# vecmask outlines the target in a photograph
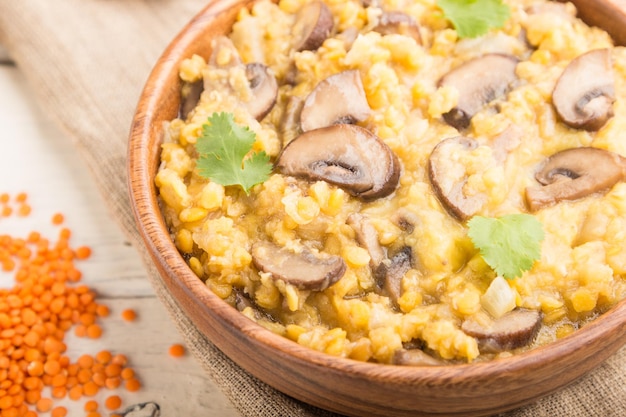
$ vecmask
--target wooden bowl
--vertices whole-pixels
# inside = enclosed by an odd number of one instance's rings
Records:
[[[188,267],[171,240],[158,207],[154,179],[158,164],[162,134],[162,122],[175,118],[179,107],[180,83],[177,72],[181,60],[195,54],[209,56],[211,37],[229,31],[239,9],[252,2],[244,0],[211,1],[172,42],[158,61],[148,80],[137,108],[130,137],[128,160],[130,194],[139,230],[167,288],[199,330],[230,358],[251,374],[282,392],[310,404],[332,411],[355,416],[479,416],[501,412],[522,406],[560,389],[596,367],[626,343],[626,300],[584,328],[554,343],[510,358],[481,363],[435,367],[405,367],[366,363],[335,357],[311,350],[266,330],[244,316],[211,292]],[[626,42],[626,20],[623,12],[609,0],[590,7],[588,2],[581,0],[583,16],[593,23],[606,26],[620,43]]]

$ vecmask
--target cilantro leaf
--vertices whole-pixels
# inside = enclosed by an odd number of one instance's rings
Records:
[[[254,185],[264,182],[270,175],[272,168],[269,157],[265,152],[250,153],[256,138],[256,134],[246,126],[237,125],[231,113],[214,113],[207,119],[207,123],[202,125],[202,135],[197,139],[196,148],[199,155],[197,165],[200,175],[224,186],[235,185],[240,185],[247,194]]]
[[[534,216],[527,214],[511,214],[498,218],[490,218],[479,216],[473,217],[468,223],[469,228],[468,235],[472,239],[474,246],[478,248],[484,260],[497,274],[509,279],[521,276],[522,272],[529,270],[536,260],[540,259],[541,242],[545,236],[542,225]]]
[[[510,16],[510,9],[508,5],[502,3],[502,0],[437,0],[437,5],[444,13],[444,17],[450,21],[458,33],[459,38],[474,38],[485,34],[492,28],[501,28]]]

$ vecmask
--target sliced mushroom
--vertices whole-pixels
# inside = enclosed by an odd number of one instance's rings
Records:
[[[515,149],[520,145],[523,134],[522,128],[512,123],[493,139],[491,145],[495,161],[500,164],[504,164],[510,152]]]
[[[422,44],[422,40],[419,26],[413,17],[405,13],[397,11],[389,11],[391,12],[386,12],[381,15],[378,23],[373,30],[383,35],[395,34],[407,36],[413,38],[418,44]]]
[[[553,18],[564,19],[564,20],[573,21],[575,17],[575,8],[570,8],[567,3],[549,2],[544,3],[537,3],[533,4],[526,9],[526,12],[530,15],[549,15]],[[573,10],[574,14],[571,14]]]
[[[295,39],[295,51],[317,50],[328,37],[332,31],[334,26],[334,21],[332,13],[326,4],[321,1],[314,1],[306,4],[301,8],[296,17],[292,32]]]
[[[459,91],[459,99],[456,107],[443,115],[445,121],[450,125],[458,129],[464,129],[468,127],[472,117],[486,105],[494,100],[505,96],[513,86],[517,79],[515,72],[518,59],[511,55],[491,53],[470,60],[450,71],[439,82],[439,86],[451,86]]]
[[[495,320],[488,324],[481,323],[473,319],[469,319],[463,322],[461,329],[468,335],[476,338],[481,352],[500,352],[519,348],[530,344],[536,336],[541,325],[541,313],[535,310],[521,309],[516,309]]]
[[[251,63],[246,65],[246,76],[249,82],[253,95],[253,99],[246,103],[245,106],[253,117],[258,120],[262,120],[271,110],[276,102],[278,90],[278,85],[275,77],[270,69],[262,63]]]
[[[375,270],[374,274],[378,287],[383,295],[387,296],[395,305],[402,294],[402,279],[408,270],[412,269],[413,259],[412,249],[407,246],[398,251],[392,258],[383,260]]]
[[[300,124],[300,114],[304,103],[303,99],[297,96],[290,96],[287,100],[283,114],[278,129],[283,144],[287,144],[294,139],[301,133]]]
[[[216,68],[227,69],[238,66],[243,65],[240,55],[231,39],[224,35],[218,36],[212,39],[211,44],[212,50],[208,60],[208,65]],[[201,94],[205,89],[210,90],[212,86],[206,84],[210,81],[201,80],[191,83],[186,83],[181,90],[182,99],[179,113],[181,118],[186,119],[189,114],[198,104]]]
[[[415,228],[419,222],[419,217],[415,213],[410,211],[405,208],[401,208],[392,215],[391,220],[394,224],[407,233],[410,234],[414,233]]]
[[[251,254],[254,265],[262,272],[270,273],[274,279],[279,279],[300,289],[305,290],[322,291],[338,281],[344,274],[347,267],[343,259],[338,256],[317,256],[306,250],[296,253],[267,241],[259,241],[252,246]]]
[[[361,0],[361,2],[362,6],[366,8],[369,7],[379,7],[380,5],[380,0]]]
[[[224,35],[213,38],[211,43],[212,47],[212,51],[207,64],[218,68],[226,69],[238,66],[243,65],[243,62],[238,51],[230,38]]]
[[[278,83],[271,69],[261,63],[256,62],[245,65],[231,39],[225,36],[220,36],[213,39],[212,44],[213,49],[208,61],[208,65],[215,68],[228,71],[234,68],[240,68],[245,70],[245,74],[253,96],[242,104],[256,120],[262,120],[271,110],[276,102],[278,90]],[[234,91],[228,77],[228,72],[223,76],[218,83],[209,78],[205,80],[202,87],[198,87],[200,91],[196,92],[199,97],[203,90],[210,91],[216,89],[225,88],[230,92]],[[186,107],[191,105],[191,99],[189,104],[183,103]]]
[[[386,257],[386,253],[382,246],[379,244],[378,233],[369,220],[363,215],[359,213],[353,213],[347,217],[347,224],[351,226],[355,232],[357,242],[364,248],[365,248],[370,256],[370,266],[374,271]]]
[[[400,164],[395,154],[383,141],[367,130],[355,125],[340,124],[305,132],[286,146],[279,157],[276,166],[282,173],[311,180],[323,180],[340,187],[353,196],[366,200],[370,200],[387,196],[395,190],[399,182],[400,172]]]
[[[359,70],[347,70],[331,76],[321,81],[306,98],[300,116],[301,129],[305,132],[311,130],[336,124],[347,123],[352,124],[367,119],[371,112],[365,93]]]
[[[458,159],[460,154],[476,149],[479,143],[473,139],[461,136],[445,139],[435,146],[430,156],[428,166],[429,177],[436,195],[445,208],[454,216],[460,220],[466,220],[480,210],[487,198],[485,194],[479,193],[469,196],[464,193],[464,188],[467,181],[466,168]]]
[[[252,310],[254,318],[257,320],[265,320],[275,322],[275,318],[272,316],[253,301],[243,290],[238,288],[234,288],[235,306],[237,310],[241,312],[248,308]]]
[[[601,128],[613,115],[613,104],[615,100],[615,91],[611,55],[609,49],[598,49],[586,53],[577,57],[569,63],[558,80],[552,95],[552,100],[558,115],[564,123],[573,128],[595,131]]]
[[[502,54],[516,56],[516,57],[525,56],[530,52],[524,34],[520,34],[514,36],[501,32],[491,32],[485,35],[473,38],[464,38],[456,42],[454,49],[454,54],[465,59],[469,59],[482,56],[486,54]]]
[[[179,112],[179,116],[183,121],[188,117],[191,112],[197,105],[199,101],[201,95],[204,90],[204,81],[201,79],[192,83],[186,83],[181,90],[181,103]]]
[[[355,27],[352,26],[347,28],[341,32],[337,35],[337,39],[342,41],[346,51],[349,51],[357,38],[358,38],[359,34],[359,30]]]
[[[626,159],[618,154],[602,149],[587,147],[569,149],[558,152],[545,160],[541,166],[535,177],[542,186],[534,186],[526,188],[526,198],[531,211],[535,211],[565,200],[575,200],[591,194],[609,189],[618,182],[626,179]]]
[[[392,360],[392,364],[396,365],[411,366],[436,366],[443,365],[444,362],[434,357],[429,355],[423,351],[419,349],[406,349],[402,348],[395,351]]]

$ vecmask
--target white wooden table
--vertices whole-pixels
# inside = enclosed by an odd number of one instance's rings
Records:
[[[134,404],[153,401],[159,404],[162,417],[233,416],[238,415],[195,360],[188,354],[180,358],[172,358],[167,349],[174,343],[182,343],[181,337],[170,320],[165,309],[156,298],[146,277],[139,256],[116,225],[72,144],[46,117],[33,99],[29,87],[17,68],[6,62],[6,53],[0,48],[0,122],[2,147],[0,151],[0,191],[15,195],[20,192],[27,192],[32,214],[25,218],[14,216],[0,219],[0,234],[8,234],[15,237],[26,237],[30,231],[37,230],[55,242],[59,228],[51,224],[53,214],[59,212],[65,215],[65,225],[73,231],[71,242],[72,247],[87,245],[93,249],[91,258],[76,264],[83,274],[82,282],[97,291],[99,303],[108,305],[111,315],[101,321],[104,332],[101,339],[77,338],[70,330],[66,335],[69,356],[75,360],[80,354],[87,353],[94,355],[104,349],[126,354],[143,385],[140,391],[132,393],[120,388],[116,390],[101,390],[95,398],[99,401],[102,416],[109,416],[104,404],[104,398],[114,393],[123,398],[123,408]],[[58,400],[54,404],[67,406],[69,416],[84,416],[83,405],[89,398],[83,397],[80,401]],[[127,308],[136,310],[138,317],[134,322],[123,321],[120,313]],[[0,287],[13,286],[13,275],[0,272]]]

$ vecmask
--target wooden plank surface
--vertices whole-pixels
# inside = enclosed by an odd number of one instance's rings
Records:
[[[111,315],[102,321],[103,337],[95,340],[75,337],[71,331],[65,336],[69,355],[73,360],[85,352],[94,355],[99,351],[105,349],[126,354],[144,386],[139,392],[131,393],[124,390],[101,390],[95,398],[100,401],[102,416],[108,415],[103,406],[105,398],[113,393],[120,395],[124,402],[122,408],[135,404],[152,401],[159,404],[162,416],[210,416],[229,417],[239,415],[192,357],[173,358],[167,353],[170,345],[183,342],[165,309],[156,298],[148,281],[136,250],[130,246],[112,218],[71,141],[48,121],[33,99],[28,85],[16,67],[6,63],[0,65],[0,123],[2,129],[2,150],[0,154],[0,193],[15,194],[26,191],[33,212],[26,219],[15,216],[0,218],[0,234],[8,234],[15,237],[26,237],[30,231],[36,230],[52,240],[57,237],[58,227],[51,224],[51,216],[58,212],[65,214],[65,225],[73,230],[71,246],[89,245],[93,250],[91,258],[76,264],[83,274],[83,282],[98,292],[98,302],[109,306]],[[70,416],[84,416],[83,406],[88,397],[79,401],[61,400],[55,404],[68,406]],[[139,314],[135,322],[126,322],[121,317],[121,312],[129,307]],[[13,275],[0,272],[0,287],[14,286]]]

